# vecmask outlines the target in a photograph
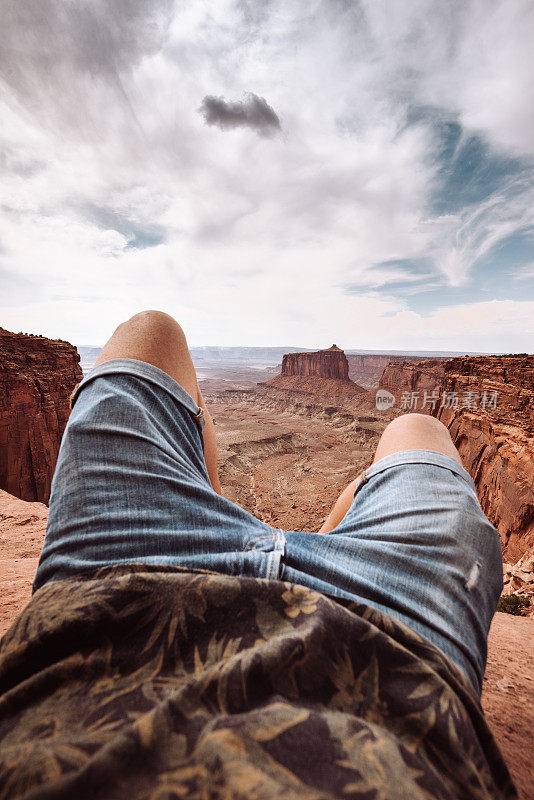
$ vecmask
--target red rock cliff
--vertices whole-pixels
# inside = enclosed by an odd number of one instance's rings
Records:
[[[368,390],[377,387],[385,368],[392,362],[399,363],[406,362],[415,363],[426,361],[426,357],[394,355],[368,354],[347,354],[349,366],[349,378]],[[436,362],[444,359],[435,360]]]
[[[349,381],[349,367],[347,359],[343,351],[334,344],[328,349],[305,353],[291,353],[283,356],[281,375],[285,377],[297,376],[304,377],[316,376],[328,379]]]
[[[62,434],[69,414],[69,397],[76,384],[83,378],[76,349],[69,343],[38,336],[11,333],[0,328],[0,488],[23,500],[48,502],[51,480],[57,457]]]
[[[401,400],[403,393],[408,392],[420,393],[419,405],[423,402],[425,389],[429,394],[435,387],[440,388],[444,370],[444,361],[437,359],[429,359],[416,362],[390,362],[386,367],[379,382],[380,388],[386,389],[395,395],[399,404]]]
[[[473,478],[483,510],[499,531],[505,560],[512,563],[534,549],[534,356],[480,356],[454,358],[437,367],[426,361],[418,364],[389,364],[379,384],[396,395],[398,402],[403,402],[403,393],[414,393],[416,406],[406,407],[408,394],[404,397],[405,410],[432,413],[448,427],[465,466]],[[431,392],[434,388],[439,398],[432,409],[431,402],[423,409],[424,391]]]

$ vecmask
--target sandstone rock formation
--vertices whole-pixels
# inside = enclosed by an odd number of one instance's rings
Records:
[[[283,355],[281,376],[291,376],[308,377],[313,376],[338,380],[349,381],[349,367],[347,359],[343,351],[334,344],[328,349],[305,353],[291,353]]]
[[[436,388],[440,387],[445,367],[445,361],[438,359],[428,359],[415,362],[390,361],[384,370],[379,382],[380,388],[386,389],[396,396],[398,406],[402,403],[404,393],[418,393],[419,397],[415,398],[418,402],[415,410],[419,411],[424,398],[424,392],[430,393]]]
[[[525,555],[514,564],[505,563],[503,566],[503,595],[507,596],[513,594],[527,598],[534,598],[534,552],[530,552]]]
[[[452,359],[446,364],[442,386],[446,403],[435,410],[434,414],[447,425],[458,448],[464,464],[474,479],[483,510],[499,531],[505,559],[512,563],[534,549],[534,356],[519,357],[477,357]],[[460,408],[469,398],[469,392],[476,394],[472,408]],[[459,400],[458,407],[454,405],[455,398]]]
[[[428,360],[424,357],[380,354],[347,354],[347,358],[349,365],[349,377],[359,385],[368,390],[378,387],[380,379],[386,367],[391,363],[402,363],[406,362],[415,363]],[[445,359],[439,359],[440,362]]]
[[[51,480],[57,457],[61,438],[69,413],[69,397],[76,384],[83,378],[76,349],[68,342],[32,335],[16,334],[0,328],[0,488],[23,500],[48,502]]]
[[[265,383],[258,384],[258,392],[274,390],[283,393],[288,402],[292,401],[295,395],[311,395],[322,402],[329,401],[340,403],[349,402],[354,399],[360,399],[368,395],[362,387],[350,380],[348,376],[349,372],[348,361],[343,351],[335,345],[328,349],[307,353],[291,353],[283,356],[281,373]]]
[[[432,413],[448,427],[464,463],[474,480],[483,510],[499,532],[506,562],[513,563],[534,550],[534,356],[494,356],[458,357],[437,365],[430,361],[417,364],[389,364],[379,385],[392,392],[400,402],[402,410]],[[429,403],[430,391],[436,397]],[[427,402],[423,408],[426,390]]]
[[[359,404],[363,401],[367,403],[367,392],[361,387],[349,380],[341,380],[322,378],[311,376],[304,378],[297,376],[287,376],[279,375],[267,382],[257,386],[256,391],[259,392],[276,390],[280,397],[284,397],[288,402],[292,402],[298,397],[311,396],[317,402],[328,403],[332,402],[343,405],[351,404],[356,400]]]

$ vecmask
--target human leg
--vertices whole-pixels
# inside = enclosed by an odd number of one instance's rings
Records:
[[[474,483],[461,464],[448,433],[441,423],[421,415],[407,415],[396,420],[384,432],[373,464],[344,490],[319,533],[287,532],[283,579],[329,594],[353,599],[387,612],[436,645],[462,670],[479,692],[485,667],[488,631],[502,587],[502,555],[498,533],[485,516],[477,499]]]
[[[197,399],[202,401],[182,331],[172,319],[155,311],[135,316],[117,329],[95,366],[73,393],[72,410],[63,437],[52,484],[47,532],[34,587],[39,588],[49,581],[74,576],[83,570],[121,563],[139,563],[214,570],[228,574],[277,577],[283,545],[283,535],[213,490],[215,471],[209,476],[202,427],[207,424]]]
[[[382,435],[376,450],[373,462],[374,463],[385,457],[394,453],[409,450],[428,450],[441,453],[452,458],[461,464],[461,460],[457,450],[452,441],[449,431],[443,423],[434,417],[424,414],[411,413],[399,416],[389,423]]]
[[[388,424],[381,437],[374,456],[373,463],[394,453],[410,450],[428,450],[449,456],[461,464],[460,458],[457,450],[453,443],[448,430],[440,421],[427,415],[413,413],[400,416]],[[352,503],[355,492],[361,481],[361,476],[358,476],[343,490],[318,533],[327,533],[338,526],[348,511]]]
[[[211,484],[215,491],[221,495],[221,488],[217,470],[217,446],[213,422],[199,388],[194,367],[183,330],[174,318],[162,311],[148,310],[139,313],[119,325],[104,347],[95,363],[95,367],[107,361],[125,358],[134,359],[154,365],[168,374],[188,393],[203,410],[205,421],[203,430],[204,448],[204,457]]]

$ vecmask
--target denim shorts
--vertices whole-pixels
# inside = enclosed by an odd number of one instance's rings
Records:
[[[78,386],[72,397],[73,408],[64,433],[52,485],[46,537],[34,583],[35,590],[51,580],[72,577],[89,569],[123,562],[170,565],[293,582],[332,596],[360,601],[390,614],[440,648],[480,692],[486,659],[487,635],[502,587],[502,554],[498,533],[483,514],[470,475],[453,458],[428,450],[409,450],[390,455],[374,463],[361,478],[348,513],[335,530],[325,534],[306,531],[286,531],[269,526],[212,490],[203,457],[202,415],[194,399],[167,373],[143,361],[117,358],[97,366]]]

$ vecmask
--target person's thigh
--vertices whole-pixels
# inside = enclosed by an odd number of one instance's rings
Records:
[[[486,659],[487,635],[502,587],[502,555],[498,533],[482,512],[471,478],[461,465],[448,456],[425,450],[398,452],[376,462],[367,470],[346,516],[334,530],[326,534],[286,532],[287,542],[283,578],[331,594],[359,600],[389,613],[435,644],[454,661],[480,690]]]
[[[277,576],[283,546],[278,532],[214,491],[211,486],[204,461],[200,409],[190,395],[165,372],[148,363],[130,359],[109,360],[95,368],[76,390],[72,411],[64,433],[52,485],[47,533],[34,584],[35,590],[48,581],[73,576],[81,571],[122,562],[138,562],[213,570],[230,574],[249,574],[264,577]]]

